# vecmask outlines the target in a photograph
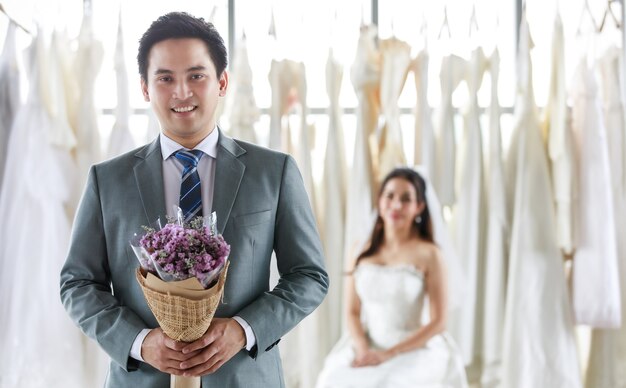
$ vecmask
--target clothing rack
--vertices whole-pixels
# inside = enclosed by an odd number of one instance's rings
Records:
[[[0,12],[6,15],[8,19],[18,27],[31,36],[32,34],[28,29],[18,22],[7,12],[2,3],[0,3]]]

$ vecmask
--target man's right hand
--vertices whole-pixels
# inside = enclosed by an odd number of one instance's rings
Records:
[[[199,351],[192,352],[184,354],[180,351],[189,344],[183,342],[175,341],[167,336],[160,327],[151,330],[142,343],[141,351],[141,355],[145,362],[165,373],[176,375],[182,375],[184,370],[180,368],[180,363],[197,355]]]

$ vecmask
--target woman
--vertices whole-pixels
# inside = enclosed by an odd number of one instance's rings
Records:
[[[425,182],[413,169],[397,168],[384,178],[378,201],[379,212],[369,245],[356,259],[353,270],[346,282],[348,336],[341,340],[327,358],[317,384],[318,388],[377,387],[410,388],[467,387],[463,363],[454,344],[445,332],[447,303],[446,271],[444,261],[433,239],[432,225],[426,200]],[[424,325],[422,314],[425,296],[428,296],[429,316]]]

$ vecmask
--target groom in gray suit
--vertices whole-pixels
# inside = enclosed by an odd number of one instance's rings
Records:
[[[277,342],[320,304],[327,292],[328,278],[324,268],[322,250],[307,194],[295,162],[290,156],[229,138],[216,125],[215,108],[228,87],[227,56],[223,41],[213,25],[184,13],[171,13],[161,17],[152,24],[141,38],[138,57],[143,95],[159,117],[162,133],[155,141],[131,152],[92,167],[76,218],[69,253],[61,274],[61,297],[66,310],[79,327],[105,350],[112,359],[106,383],[106,387],[169,387],[169,375],[202,376],[202,387],[261,388],[284,387]],[[147,305],[134,275],[138,263],[128,242],[133,233],[167,214],[173,215],[172,206],[184,203],[181,185],[188,177],[181,174],[185,168],[179,155],[180,150],[193,153],[200,189],[192,214],[209,214],[211,209],[217,212],[218,229],[231,246],[230,265],[223,300],[209,329],[199,340],[191,343],[177,342],[164,335]],[[276,252],[280,280],[274,289],[269,289],[271,252]]]

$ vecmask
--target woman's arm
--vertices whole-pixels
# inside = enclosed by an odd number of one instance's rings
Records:
[[[425,279],[426,293],[429,299],[430,313],[430,321],[425,325],[421,327],[412,335],[405,340],[386,350],[387,356],[392,357],[401,353],[413,350],[424,346],[431,338],[445,330],[447,318],[447,281],[445,264],[440,252],[437,248],[433,248],[431,256],[427,263],[425,274]]]
[[[431,256],[427,262],[425,270],[425,282],[426,292],[429,298],[430,312],[430,321],[425,325],[421,327],[406,339],[388,349],[379,351],[375,350],[368,351],[353,364],[353,366],[371,366],[380,364],[401,353],[407,352],[424,346],[431,338],[440,333],[445,329],[447,314],[447,290],[446,271],[445,264],[437,248],[433,247]]]
[[[366,334],[361,322],[361,302],[356,292],[354,277],[354,269],[351,274],[349,274],[345,282],[345,289],[347,312],[347,322],[348,330],[353,342],[357,356],[367,350],[369,346]]]

